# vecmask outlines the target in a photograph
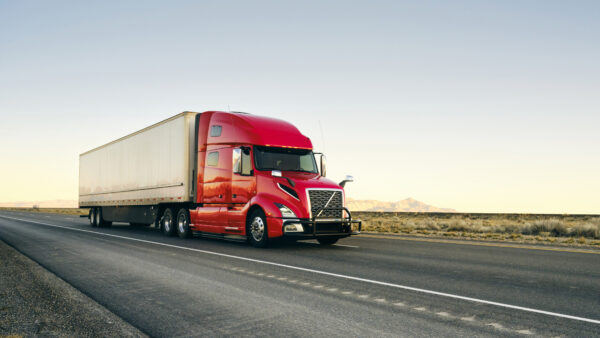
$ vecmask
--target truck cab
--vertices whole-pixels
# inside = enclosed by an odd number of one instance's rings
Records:
[[[249,242],[258,247],[266,246],[269,239],[284,237],[295,239],[316,239],[323,244],[333,244],[339,239],[360,232],[361,222],[352,219],[350,211],[346,208],[343,186],[326,178],[324,157],[318,166],[310,139],[299,132],[297,128],[285,121],[241,113],[219,112],[206,112],[198,115],[197,176],[195,195],[196,207],[190,211],[190,229],[194,232],[218,234],[233,236],[237,235],[247,238]]]

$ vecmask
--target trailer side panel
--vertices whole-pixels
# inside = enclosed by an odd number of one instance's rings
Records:
[[[80,155],[79,190],[79,203],[81,207],[92,206],[109,206],[152,205],[169,202],[185,202],[192,201],[192,191],[194,160],[194,137],[195,113],[186,112],[100,147]]]

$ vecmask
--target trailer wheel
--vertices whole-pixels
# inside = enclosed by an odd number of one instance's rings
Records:
[[[92,227],[96,227],[96,213],[95,208],[90,208],[88,218],[89,218],[90,224]]]
[[[319,244],[324,245],[331,245],[335,244],[338,240],[340,238],[319,238],[317,239],[319,243]]]
[[[175,233],[174,219],[173,212],[171,208],[166,208],[161,219],[161,224],[163,232],[166,236],[173,236]]]
[[[190,219],[189,212],[187,209],[183,208],[178,211],[177,218],[177,233],[180,238],[188,238],[192,237],[192,232],[189,226],[190,224]]]
[[[266,217],[264,213],[261,209],[256,209],[251,215],[248,222],[247,227],[247,235],[250,243],[255,247],[263,248],[267,246],[268,242],[268,237],[267,224]]]
[[[96,223],[95,221],[97,227],[110,227],[112,224],[112,222],[105,221],[103,218],[102,212],[102,208],[100,207],[98,208],[97,208],[95,213],[96,217],[95,216],[96,221]]]

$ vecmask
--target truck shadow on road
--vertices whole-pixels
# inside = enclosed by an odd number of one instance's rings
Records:
[[[115,223],[109,228],[104,228],[98,232],[116,234],[123,236],[166,244],[205,250],[224,249],[246,249],[254,251],[259,251],[264,250],[271,251],[275,250],[280,251],[306,251],[325,250],[329,251],[333,250],[340,251],[356,250],[359,247],[343,245],[343,238],[340,244],[328,245],[321,245],[315,240],[305,240],[299,241],[282,238],[273,239],[269,243],[268,247],[263,249],[252,247],[248,242],[238,239],[219,238],[211,235],[206,235],[197,233],[191,238],[182,239],[175,236],[165,236],[160,229],[147,226],[132,226],[126,223]]]

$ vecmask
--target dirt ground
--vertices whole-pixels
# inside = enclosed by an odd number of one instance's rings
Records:
[[[56,337],[146,337],[143,333],[74,288],[67,283],[0,240],[0,337],[29,337],[33,336]]]

